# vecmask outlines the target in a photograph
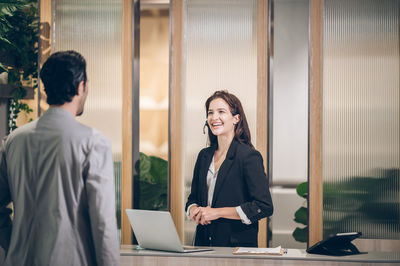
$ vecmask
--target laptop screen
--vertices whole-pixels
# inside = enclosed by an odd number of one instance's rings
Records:
[[[160,250],[168,251],[183,252],[183,248],[171,216],[169,212],[161,211],[138,210],[134,209],[127,209],[126,211],[134,233],[141,248]]]

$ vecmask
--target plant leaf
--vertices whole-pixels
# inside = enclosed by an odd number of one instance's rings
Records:
[[[5,38],[1,36],[0,37],[0,41],[5,43],[9,45],[11,45],[10,41]]]
[[[159,157],[153,156],[149,156],[149,157],[151,161],[151,167],[150,172],[153,178],[153,181],[156,183],[166,183],[168,178],[168,162],[165,160]]]
[[[298,223],[305,224],[303,225],[308,225],[308,219],[307,214],[308,216],[307,210],[308,209],[304,207],[300,207],[295,213],[295,216],[294,221]]]
[[[292,235],[296,241],[301,242],[307,242],[308,240],[308,226],[305,226],[307,227],[301,228],[297,227],[292,234]]]
[[[308,192],[308,182],[302,182],[304,183],[300,183],[297,187],[296,191],[298,195],[304,198],[307,198]]]
[[[151,184],[148,182],[144,181],[140,181],[139,183],[140,191],[139,208],[141,209],[154,210],[165,210],[167,205],[167,195],[166,193],[167,189],[166,184]]]
[[[140,176],[147,174],[150,172],[151,164],[150,158],[146,155],[144,153],[140,153],[140,157],[138,161],[136,162],[135,167],[136,171],[138,172]]]

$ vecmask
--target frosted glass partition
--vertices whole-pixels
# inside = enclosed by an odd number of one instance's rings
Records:
[[[207,137],[203,133],[203,126],[206,119],[205,101],[215,90],[226,89],[235,94],[242,102],[249,123],[253,144],[255,144],[256,124],[257,66],[257,0],[185,0],[184,5],[184,62],[184,106],[183,110],[184,116],[184,146],[182,164],[184,176],[184,201],[186,201],[190,189],[194,165],[199,151],[206,146]],[[186,220],[184,227],[184,243],[192,244],[194,231],[194,223]]]
[[[399,16],[400,0],[384,0],[380,1],[370,0],[324,0],[323,42],[323,225],[324,235],[339,232],[362,231],[364,238],[399,239],[399,166],[400,162],[399,153],[399,84]]]
[[[273,25],[274,43],[273,58],[271,66],[272,75],[273,105],[273,174],[272,179],[274,184],[285,185],[296,185],[307,180],[307,160],[308,138],[308,14],[308,0],[274,0],[274,21]]]
[[[273,0],[272,10],[271,35],[270,39],[273,43],[273,49],[270,55],[270,70],[272,97],[272,128],[272,137],[268,140],[272,141],[272,170],[269,174],[272,178],[272,187],[271,191],[274,205],[274,213],[270,221],[272,234],[270,238],[270,246],[284,246],[288,248],[305,248],[306,244],[295,240],[292,234],[297,227],[301,228],[305,226],[294,221],[294,214],[305,203],[305,199],[297,195],[296,187],[299,183],[307,181],[308,131],[308,41],[309,0]]]
[[[122,0],[53,0],[54,51],[68,50],[72,49],[78,51],[86,58],[89,83],[89,92],[83,116],[79,118],[80,122],[95,128],[104,134],[111,140],[115,172],[117,196],[118,222],[120,227],[120,198],[122,131],[122,85],[121,62],[121,43],[122,35],[121,31],[122,23]]]

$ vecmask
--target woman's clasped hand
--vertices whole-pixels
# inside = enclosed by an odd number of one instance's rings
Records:
[[[193,206],[190,210],[190,219],[196,222],[196,224],[207,225],[211,223],[211,221],[215,220],[219,218],[220,218],[218,210],[209,206],[205,207]]]

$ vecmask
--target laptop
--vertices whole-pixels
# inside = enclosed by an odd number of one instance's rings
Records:
[[[208,248],[188,246],[182,246],[170,213],[165,211],[155,211],[131,209],[125,209],[136,238],[141,248],[156,250],[176,252],[186,253],[191,252],[209,251],[213,249]]]

